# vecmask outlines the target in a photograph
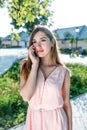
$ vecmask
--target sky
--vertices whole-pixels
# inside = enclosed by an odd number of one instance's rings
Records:
[[[52,27],[51,27],[53,30],[59,28],[64,28],[76,26],[80,26],[85,25],[87,26],[87,14],[86,16],[87,10],[87,0],[54,0],[54,2],[52,2],[51,10],[55,11],[54,12],[53,16],[52,18],[54,23]],[[11,30],[12,26],[10,25],[11,19],[9,17],[6,9],[0,9],[0,37],[4,37],[8,35],[12,32]]]

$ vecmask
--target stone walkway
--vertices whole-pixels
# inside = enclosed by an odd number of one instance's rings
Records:
[[[86,93],[84,94],[83,94],[71,100],[72,109],[72,113],[73,125],[73,130],[87,130],[87,93]],[[10,129],[7,130],[24,130],[25,123],[23,123]]]
[[[79,96],[72,100],[71,101],[72,106],[73,120],[73,130],[87,130],[87,93],[83,94]]]

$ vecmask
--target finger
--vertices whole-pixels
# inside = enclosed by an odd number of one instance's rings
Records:
[[[33,44],[32,47],[32,48],[36,50],[36,48]]]
[[[29,51],[30,51],[34,50],[33,46],[30,46]]]

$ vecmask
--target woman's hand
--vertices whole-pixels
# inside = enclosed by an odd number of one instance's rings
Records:
[[[35,55],[34,56],[35,48],[32,44],[29,48],[28,53],[33,65],[39,65],[39,57]]]

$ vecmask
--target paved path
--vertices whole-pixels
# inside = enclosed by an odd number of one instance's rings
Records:
[[[73,119],[73,130],[87,130],[87,93],[83,94],[71,100],[72,109]],[[19,125],[10,129],[7,130],[24,130],[25,123],[23,123]]]
[[[26,48],[16,49],[18,48],[14,49],[0,49],[0,76],[8,70],[16,60],[20,59],[24,57],[26,57],[27,53],[27,49]]]
[[[83,56],[81,55],[74,57],[70,57],[70,55],[62,54],[61,56],[62,60],[66,63],[74,63],[72,64],[77,63],[84,65],[87,65],[87,56]]]
[[[73,130],[87,130],[87,93],[83,94],[79,96],[72,100],[71,101],[72,106],[73,120]]]

